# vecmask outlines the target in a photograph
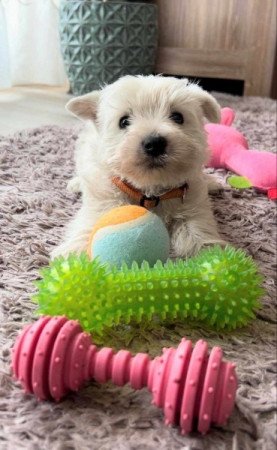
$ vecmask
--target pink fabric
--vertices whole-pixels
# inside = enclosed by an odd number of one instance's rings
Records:
[[[119,387],[129,382],[134,389],[140,389],[147,386],[153,397],[152,403],[164,410],[166,424],[180,424],[182,435],[191,432],[196,421],[198,432],[206,433],[212,424],[224,425],[231,414],[234,407],[237,385],[235,364],[223,361],[221,347],[215,347],[208,354],[208,344],[203,340],[199,340],[193,349],[191,342],[183,338],[177,348],[165,348],[162,355],[151,360],[147,354],[139,353],[135,356],[125,350],[114,353],[113,349],[105,347],[99,350],[93,343],[89,334],[83,332],[78,322],[62,316],[50,317],[45,315],[32,325],[28,325],[18,338],[12,350],[12,368],[14,375],[21,383],[26,392],[35,394],[40,400],[52,398],[58,401],[70,390],[77,391],[85,381],[91,378],[103,384],[110,380]]]
[[[221,112],[221,124],[214,124],[210,123],[205,126],[208,136],[208,144],[211,151],[211,157],[207,167],[220,168],[224,168],[246,177],[250,180],[253,186],[261,190],[266,191],[277,187],[277,156],[273,153],[254,150],[249,150],[247,141],[242,134],[231,126],[235,116],[234,111],[229,108],[223,108]]]

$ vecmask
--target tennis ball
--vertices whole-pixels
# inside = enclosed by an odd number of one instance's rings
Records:
[[[162,220],[155,214],[142,207],[130,205],[115,208],[109,211],[98,220],[93,229],[89,240],[88,249],[88,255],[92,258],[98,257],[100,262],[112,264],[120,268],[124,261],[129,267],[135,260],[140,266],[143,261],[147,261],[152,266],[159,260],[165,262],[169,256],[170,240],[168,232]]]

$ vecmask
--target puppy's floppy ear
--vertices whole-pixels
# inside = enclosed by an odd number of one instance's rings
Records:
[[[66,109],[76,116],[82,120],[88,120],[95,121],[96,119],[98,106],[100,95],[100,91],[94,91],[90,93],[71,99],[66,105]]]
[[[203,115],[211,122],[218,123],[220,122],[221,114],[221,110],[219,105],[215,98],[210,94],[206,91],[201,88],[198,84],[193,83],[189,83],[187,79],[181,81],[184,83],[185,81],[185,86],[187,91],[189,95],[190,100],[196,101],[202,110]]]
[[[201,89],[198,94],[199,96],[200,104],[202,108],[204,116],[211,122],[215,123],[219,123],[220,122],[221,114],[221,110],[219,105],[215,98],[212,95],[205,91]]]

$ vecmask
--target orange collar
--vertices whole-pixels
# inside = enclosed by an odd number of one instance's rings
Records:
[[[160,196],[153,196],[149,197],[144,194],[129,184],[125,181],[124,181],[119,177],[112,177],[112,181],[121,191],[140,204],[140,206],[147,208],[145,209],[150,209],[156,207],[160,201],[165,200],[176,198],[184,198],[188,189],[188,184],[186,183],[178,188],[173,189]]]

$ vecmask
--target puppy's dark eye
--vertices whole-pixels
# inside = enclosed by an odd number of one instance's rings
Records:
[[[178,112],[174,112],[170,115],[170,119],[176,123],[176,124],[180,124],[180,125],[184,123],[184,118],[182,114]]]
[[[129,126],[130,124],[130,118],[127,114],[126,116],[121,117],[119,121],[119,128],[122,129],[123,129]]]

